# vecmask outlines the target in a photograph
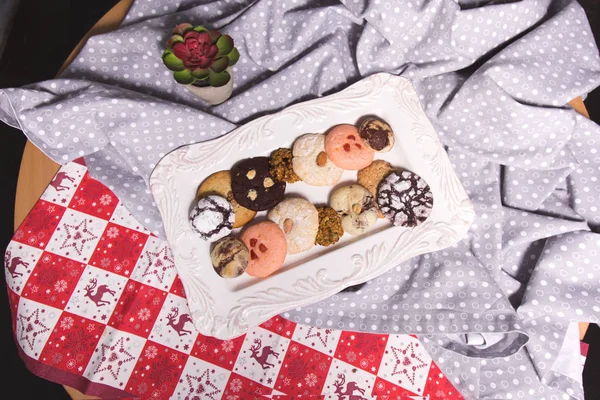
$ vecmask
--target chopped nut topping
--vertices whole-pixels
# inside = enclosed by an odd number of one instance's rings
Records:
[[[263,186],[266,188],[272,187],[275,184],[273,180],[269,177],[266,177],[263,182]]]
[[[257,192],[255,190],[251,189],[250,191],[249,189],[247,196],[250,200],[254,201],[257,197]]]
[[[246,175],[247,178],[251,180],[256,176],[256,172],[253,168],[252,170],[248,171]]]

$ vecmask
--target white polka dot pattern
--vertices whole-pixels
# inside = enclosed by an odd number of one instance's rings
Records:
[[[91,174],[114,190],[134,216],[156,233],[162,233],[159,217],[147,186],[151,171],[162,156],[179,146],[216,137],[249,120],[296,102],[333,92],[369,74],[381,71],[404,75],[414,82],[421,100],[475,206],[477,217],[467,238],[455,247],[409,260],[368,283],[357,293],[340,293],[324,301],[284,314],[301,323],[350,330],[418,334],[439,366],[467,398],[583,398],[580,384],[552,369],[570,321],[597,321],[600,310],[600,209],[599,157],[600,128],[571,110],[565,103],[600,84],[598,54],[583,12],[575,1],[524,0],[517,2],[433,0],[427,2],[364,0],[321,1],[227,0],[212,1],[137,0],[119,30],[91,38],[62,78],[19,89],[0,90],[0,119],[23,130],[34,143],[59,163],[85,156]],[[230,33],[242,55],[234,70],[234,93],[224,104],[211,108],[175,82],[159,59],[171,27],[186,20]],[[467,344],[461,334],[468,332],[486,339],[486,346]]]

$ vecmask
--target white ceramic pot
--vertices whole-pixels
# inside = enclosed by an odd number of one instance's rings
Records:
[[[186,85],[187,89],[195,95],[200,98],[212,105],[216,105],[221,103],[227,100],[231,96],[233,87],[233,73],[231,67],[228,67],[226,71],[230,74],[231,77],[229,81],[226,85],[219,87],[201,87],[190,85]]]

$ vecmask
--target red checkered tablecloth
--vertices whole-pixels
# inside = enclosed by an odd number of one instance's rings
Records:
[[[191,322],[183,289],[177,275],[169,247],[135,220],[109,189],[90,177],[85,166],[71,162],[62,168],[15,234],[5,253],[6,274],[14,331],[21,355],[31,371],[49,380],[71,386],[83,392],[107,398],[180,399],[243,399],[255,397],[303,396],[339,399],[385,398],[402,399],[463,399],[443,375],[416,337],[409,335],[384,335],[315,328],[275,317],[236,339],[223,341],[198,334]]]

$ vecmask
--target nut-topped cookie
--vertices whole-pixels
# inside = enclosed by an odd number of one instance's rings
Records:
[[[271,208],[277,204],[283,199],[286,187],[286,183],[278,180],[270,173],[269,157],[255,157],[243,160],[234,166],[231,171],[232,179],[232,191],[234,199],[242,206],[255,211],[262,211]]]
[[[329,159],[325,150],[325,136],[321,134],[305,134],[296,139],[293,146],[293,158],[292,162],[293,168],[296,173],[305,183],[315,186],[329,186],[333,185],[339,181],[343,173],[342,169],[338,167]]]
[[[368,190],[357,184],[353,184],[336,189],[331,195],[330,206],[340,215],[344,231],[353,235],[358,235],[363,233],[377,222],[378,212],[374,197]]]
[[[317,233],[319,224],[318,212],[314,205],[305,199],[299,198],[287,198],[274,207],[268,214],[269,219],[279,225],[286,237],[288,254],[294,254],[308,250],[313,247]]]

